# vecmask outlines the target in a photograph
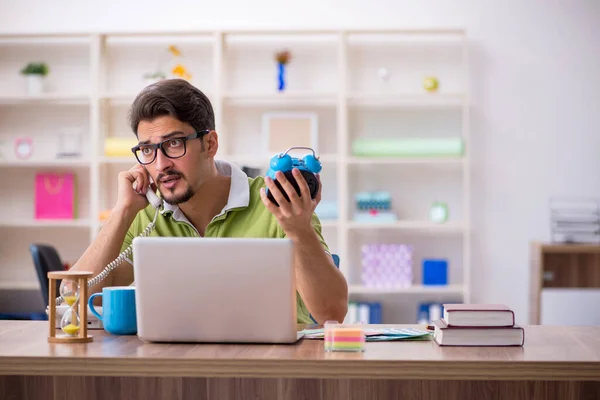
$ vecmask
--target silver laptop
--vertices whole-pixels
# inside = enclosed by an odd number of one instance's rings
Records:
[[[133,247],[138,335],[143,340],[155,342],[256,343],[294,343],[302,336],[297,330],[295,276],[292,263],[292,242],[287,239],[247,238],[195,238],[151,237],[133,239]]]

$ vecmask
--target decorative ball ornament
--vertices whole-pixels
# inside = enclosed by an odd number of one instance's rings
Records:
[[[435,92],[438,90],[439,86],[439,82],[437,78],[435,77],[429,76],[424,78],[423,85],[424,89],[428,92]]]
[[[389,80],[390,74],[389,70],[387,68],[383,67],[381,68],[379,68],[378,73],[379,78],[383,81],[385,81]]]

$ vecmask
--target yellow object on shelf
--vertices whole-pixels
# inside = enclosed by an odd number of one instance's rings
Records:
[[[428,76],[430,77],[425,77],[423,84],[424,89],[429,92],[434,92],[438,90],[439,86],[439,82],[437,78],[436,77]]]
[[[118,157],[133,156],[131,149],[139,143],[135,137],[122,138],[120,137],[112,137],[110,138],[106,138],[104,142],[104,152],[105,156],[110,157]]]
[[[179,64],[178,64],[173,67],[173,68],[171,72],[175,76],[189,81],[191,79],[191,75],[183,65]]]
[[[169,50],[173,56],[177,57],[181,56],[181,51],[174,45],[170,45],[169,48]]]

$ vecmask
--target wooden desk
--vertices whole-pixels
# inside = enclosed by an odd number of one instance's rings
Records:
[[[431,341],[367,343],[366,353],[324,353],[322,340],[303,340],[294,345],[233,345],[153,344],[142,342],[135,336],[112,336],[98,330],[90,331],[95,340],[88,344],[47,344],[47,321],[0,321],[0,399],[167,399],[370,399],[559,399],[600,398],[600,327],[562,327],[534,326],[526,327],[525,347],[497,348],[441,348]]]

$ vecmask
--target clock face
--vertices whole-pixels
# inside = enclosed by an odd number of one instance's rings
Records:
[[[430,217],[433,222],[443,222],[447,220],[448,215],[447,206],[444,204],[435,203],[432,207],[430,211]]]
[[[31,156],[33,149],[33,144],[31,140],[32,139],[17,139],[15,143],[15,152],[18,158],[25,159]]]

